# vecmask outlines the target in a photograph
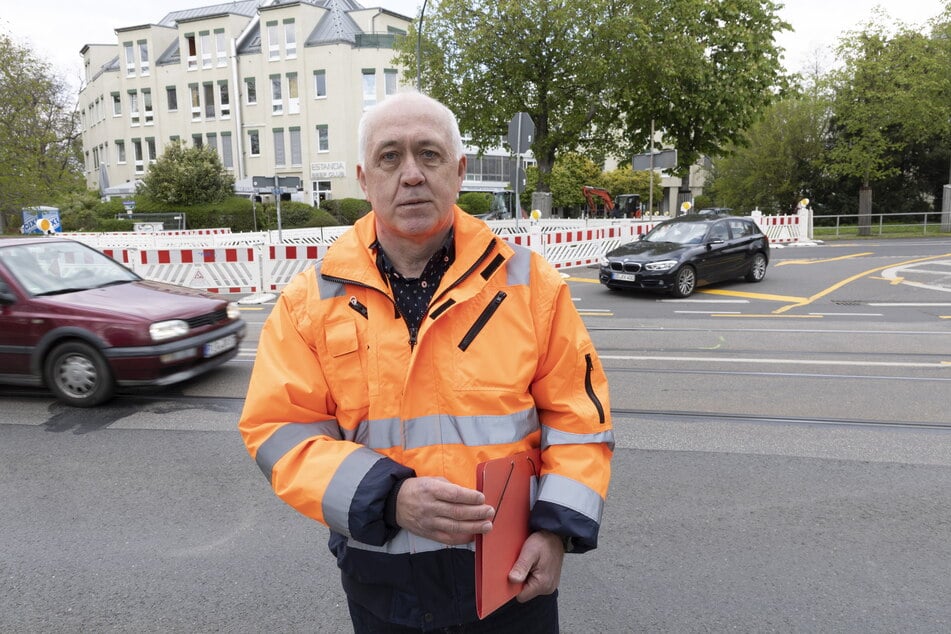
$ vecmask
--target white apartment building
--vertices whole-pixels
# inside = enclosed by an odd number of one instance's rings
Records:
[[[155,23],[117,28],[115,44],[87,44],[82,50],[87,84],[80,93],[86,184],[104,195],[130,194],[170,141],[213,147],[234,175],[238,192],[250,193],[252,177],[299,177],[302,184],[302,199],[315,203],[324,198],[364,197],[356,178],[358,122],[364,110],[400,88],[403,76],[392,60],[394,38],[406,32],[412,19],[381,8],[365,8],[353,0],[242,0],[175,11]],[[496,191],[508,188],[510,158],[501,151],[470,157],[465,190]]]

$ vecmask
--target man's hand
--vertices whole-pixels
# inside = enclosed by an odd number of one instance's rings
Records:
[[[399,526],[417,535],[449,545],[465,544],[473,539],[475,534],[484,534],[492,529],[491,519],[494,515],[494,509],[485,503],[484,495],[478,491],[453,484],[443,478],[425,477],[414,477],[406,480],[398,492],[396,506],[396,519]]]
[[[523,603],[541,595],[551,594],[558,588],[564,556],[564,546],[561,537],[547,531],[539,531],[530,535],[523,545],[518,559],[509,573],[509,580],[514,583],[524,583],[523,589],[516,597],[518,601]]]

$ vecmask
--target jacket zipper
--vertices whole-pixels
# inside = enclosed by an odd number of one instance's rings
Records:
[[[465,351],[476,337],[484,328],[507,296],[504,291],[499,291],[478,317],[469,330],[458,345],[459,349]]]
[[[589,397],[598,411],[600,425],[605,423],[605,415],[602,403],[595,392],[591,381],[591,377],[593,369],[593,364],[592,355],[589,353],[585,355],[586,368],[585,379],[585,389]]]
[[[351,296],[349,303],[350,308],[361,314],[363,317],[368,319],[368,310],[365,305],[361,304],[356,298],[355,296]]]

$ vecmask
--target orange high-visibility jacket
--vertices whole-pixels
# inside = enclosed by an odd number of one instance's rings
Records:
[[[541,476],[531,519],[532,530],[548,530],[570,539],[574,552],[595,548],[609,478],[613,441],[606,375],[563,279],[539,254],[501,240],[482,222],[454,208],[455,259],[440,283],[418,333],[410,333],[376,264],[374,216],[372,212],[336,241],[313,268],[297,276],[283,291],[263,329],[239,427],[249,451],[271,483],[276,494],[301,513],[327,525],[348,596],[386,619],[419,628],[474,620],[473,545],[451,547],[417,536],[383,521],[386,498],[396,482],[410,476],[439,476],[474,489],[477,463],[535,447],[542,449]]]

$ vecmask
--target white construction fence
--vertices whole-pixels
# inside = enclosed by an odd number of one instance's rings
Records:
[[[62,235],[88,244],[121,262],[146,279],[168,282],[216,293],[239,294],[265,294],[278,292],[297,274],[321,257],[331,245],[349,226],[285,230],[281,232],[231,233],[228,229],[189,230],[148,233],[68,233]],[[652,219],[572,220],[544,219],[537,221],[490,221],[492,228],[504,239],[539,252],[558,269],[596,264],[603,254],[646,233],[665,217]],[[754,212],[753,217],[774,246],[811,243],[811,220],[808,209],[796,215],[768,217]]]

